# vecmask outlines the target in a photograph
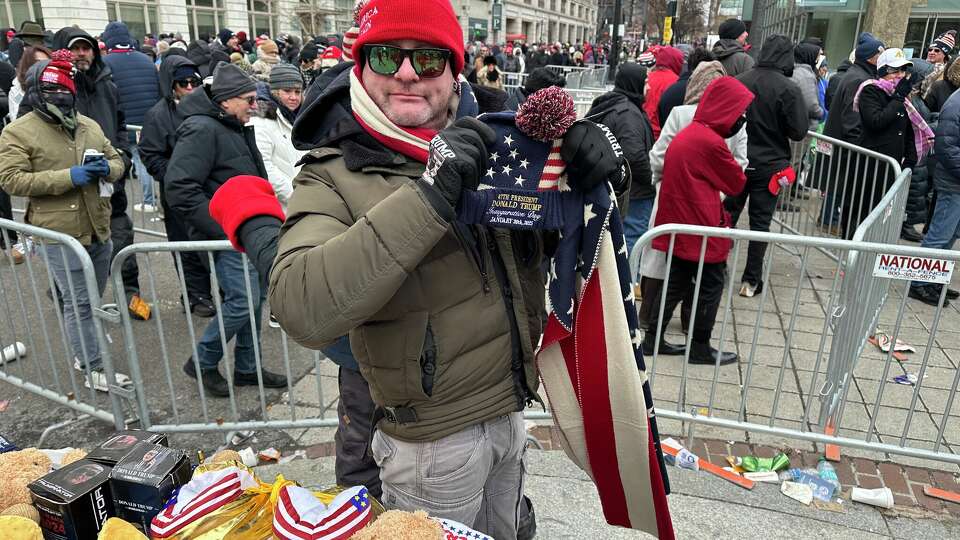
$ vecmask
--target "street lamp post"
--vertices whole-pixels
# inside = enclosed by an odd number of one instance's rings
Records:
[[[621,13],[622,9],[621,0],[614,0],[614,7],[612,31],[612,41],[609,62],[610,67],[608,77],[609,83],[614,81],[619,59],[621,44],[621,38],[619,30],[621,22]]]

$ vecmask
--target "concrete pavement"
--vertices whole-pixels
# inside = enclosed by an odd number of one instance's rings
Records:
[[[794,540],[798,538],[874,539],[889,538],[910,540],[960,538],[960,521],[917,512],[911,516],[901,515],[896,511],[880,511],[871,507],[847,501],[843,504],[844,513],[836,513],[802,505],[780,494],[778,485],[759,485],[751,492],[703,472],[696,472],[672,468],[668,469],[673,492],[668,498],[677,539],[753,538]],[[537,520],[537,538],[552,539],[572,538],[606,540],[653,538],[642,533],[609,526],[604,522],[596,490],[586,475],[568,460],[562,452],[528,450],[528,473],[525,492],[533,501]],[[278,472],[309,487],[323,487],[333,483],[333,458],[295,460],[283,465],[260,466],[257,470],[263,480],[270,481]]]

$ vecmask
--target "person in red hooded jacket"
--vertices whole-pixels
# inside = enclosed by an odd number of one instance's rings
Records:
[[[643,108],[649,120],[653,131],[654,141],[659,137],[661,126],[658,115],[658,108],[660,97],[667,88],[677,81],[682,70],[684,61],[683,54],[680,50],[669,46],[653,48],[653,53],[656,60],[655,66],[647,76],[647,88]]]
[[[673,139],[665,154],[655,226],[673,223],[715,227],[730,227],[730,218],[722,206],[720,194],[735,195],[743,190],[746,180],[745,174],[726,144],[725,139],[738,132],[746,122],[745,112],[755,95],[733,77],[725,76],[712,81],[705,90],[692,122]],[[721,354],[710,346],[710,340],[722,293],[728,255],[733,241],[723,238],[708,238],[704,254],[699,296],[692,324],[692,342],[688,361],[693,364],[727,364],[736,362],[738,356],[730,351]],[[676,235],[672,252],[662,324],[668,323],[676,306],[696,283],[704,237],[697,235]],[[664,235],[653,240],[653,249],[670,253],[670,235]],[[649,330],[664,343],[655,322]]]

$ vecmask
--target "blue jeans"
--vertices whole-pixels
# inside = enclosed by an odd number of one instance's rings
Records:
[[[628,213],[624,220],[624,232],[628,253],[632,252],[634,246],[641,236],[648,230],[654,201],[654,197],[643,199],[631,199],[629,202]]]
[[[132,161],[138,178],[142,186],[143,202],[150,205],[156,206],[156,202],[154,192],[153,179],[143,163],[138,150],[137,146],[132,146]]]
[[[938,191],[936,205],[928,230],[921,243],[921,247],[936,249],[952,250],[955,242],[960,236],[960,193],[942,191]],[[917,282],[912,282],[910,287],[922,288],[931,284]]]
[[[68,248],[58,244],[46,244],[45,249],[49,268],[57,287],[62,293],[64,324],[73,354],[79,361],[81,366],[88,365],[92,371],[102,369],[100,345],[93,319],[91,295],[86,283],[80,258]],[[106,286],[112,254],[112,241],[102,243],[97,242],[85,247],[93,264],[98,291],[97,298],[101,297]]]
[[[216,253],[215,258],[216,273],[220,289],[224,291],[223,303],[217,317],[210,321],[203,333],[197,346],[198,358],[201,369],[216,369],[224,354],[218,320],[222,317],[224,331],[223,342],[228,342],[236,336],[234,352],[235,360],[235,372],[240,373],[253,373],[257,372],[254,351],[254,338],[258,347],[262,351],[259,344],[262,315],[262,306],[266,296],[266,285],[261,279],[253,265],[248,261],[246,266],[249,278],[253,307],[255,315],[255,336],[251,330],[251,323],[242,256],[239,252],[229,251]]]

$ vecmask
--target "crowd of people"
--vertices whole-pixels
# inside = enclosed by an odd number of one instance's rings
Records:
[[[207,259],[186,251],[175,266],[187,287],[185,310],[200,318],[217,316],[210,274],[215,274],[223,296],[220,317],[210,322],[182,369],[213,397],[230,396],[229,384],[287,387],[286,376],[257,366],[262,317],[269,298],[269,317],[303,346],[321,350],[340,366],[340,419],[337,435],[337,482],[366,485],[388,508],[427,509],[503,540],[532,535],[533,509],[523,494],[523,408],[540,400],[534,352],[544,327],[544,262],[556,240],[544,231],[503,231],[456,219],[461,193],[478,189],[494,131],[475,118],[482,113],[516,110],[539,89],[564,85],[563,74],[546,66],[577,66],[606,63],[609,49],[589,44],[466,44],[449,0],[368,0],[357,11],[356,26],[343,35],[301,40],[224,31],[187,42],[180,34],[148,36],[140,44],[122,22],[110,22],[97,37],[76,27],[45,31],[37,22],[0,33],[0,89],[7,109],[0,144],[0,216],[12,219],[10,196],[27,197],[26,222],[77,238],[96,269],[97,291],[87,290],[81,261],[55,245],[46,246],[53,281],[78,369],[88,386],[106,391],[110,383],[103,374],[90,297],[103,294],[115,253],[134,241],[130,211],[162,214],[169,241],[230,240],[237,251],[216,251],[212,269]],[[654,46],[619,67],[612,91],[595,99],[577,136],[563,139],[569,170],[588,172],[567,180],[571,189],[588,190],[610,181],[629,202],[623,215],[628,250],[652,225],[734,226],[746,208],[750,230],[768,231],[782,191],[801,189],[792,147],[812,129],[888,156],[914,170],[909,218],[904,224],[903,239],[922,240],[914,225],[925,224],[922,246],[950,249],[960,232],[960,66],[951,63],[957,32],[942,33],[930,46],[926,60],[908,58],[868,33],[828,81],[822,39],[772,35],[751,52],[746,26],[738,19],[720,25],[720,39],[712,48]],[[658,237],[641,255],[640,308],[643,354],[682,355],[686,348],[663,339],[663,329],[679,304],[684,332],[692,333],[690,363],[727,365],[738,361],[710,346],[732,242],[712,237],[703,249],[700,236]],[[748,299],[762,290],[766,243],[750,242],[738,292]],[[151,306],[141,297],[135,257],[122,267],[125,303],[138,320],[151,318]],[[835,209],[847,238],[890,186],[891,178],[862,205]],[[936,306],[942,292],[938,285],[913,284],[909,295]],[[0,242],[15,264],[26,256],[15,233]],[[124,181],[135,177],[144,197],[129,209]],[[224,344],[235,340],[233,377],[223,377]],[[506,73],[524,74],[505,87]],[[846,181],[851,201],[857,178]]]

